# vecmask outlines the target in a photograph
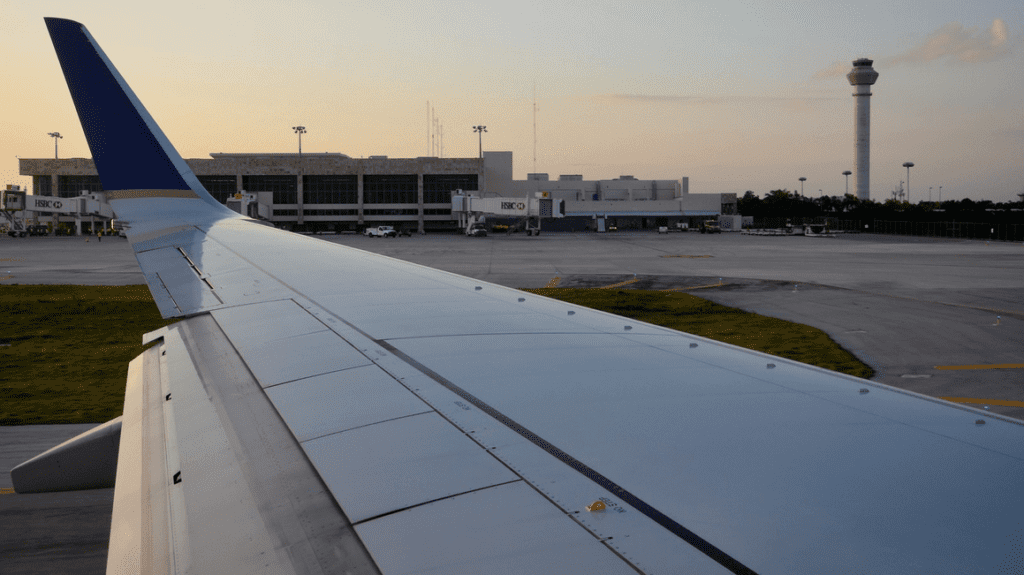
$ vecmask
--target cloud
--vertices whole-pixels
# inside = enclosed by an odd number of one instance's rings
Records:
[[[964,64],[991,62],[1008,56],[1011,52],[1006,24],[1000,19],[995,19],[988,30],[981,30],[977,27],[966,28],[959,22],[949,23],[928,35],[921,44],[902,53],[876,60],[879,67],[924,63],[945,59],[949,63],[959,62]],[[812,79],[826,79],[844,76],[852,69],[852,62],[835,61],[829,66],[814,73]]]
[[[843,76],[849,72],[852,68],[852,64],[847,62],[835,61],[828,67],[817,72],[813,75],[813,79],[825,79]]]
[[[923,63],[944,59],[948,62],[977,63],[991,62],[1010,55],[1006,25],[1001,19],[995,19],[989,29],[983,32],[976,27],[966,28],[961,24],[956,22],[947,24],[929,35],[922,44],[903,53],[882,60],[885,65],[894,65],[906,63]]]

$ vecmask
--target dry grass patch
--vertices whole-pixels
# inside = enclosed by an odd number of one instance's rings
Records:
[[[872,369],[840,346],[821,330],[805,325],[768,317],[721,305],[686,293],[639,290],[543,288],[526,290],[536,294],[666,327],[863,378],[870,378],[875,374]]]

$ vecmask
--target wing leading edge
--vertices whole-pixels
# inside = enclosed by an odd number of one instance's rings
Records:
[[[339,512],[330,524],[373,558],[361,567],[390,573],[421,572],[606,572],[807,573],[834,572],[993,572],[1007,560],[1006,542],[1020,534],[1019,516],[1024,512],[1024,431],[1019,423],[819,369],[380,256],[250,224],[214,204],[84,27],[68,20],[46,19],[84,129],[117,216],[131,221],[130,239],[161,312],[190,318],[163,334],[165,361],[151,354],[139,365],[165,365],[166,399],[147,408],[173,414],[146,429],[126,410],[120,451],[136,452],[138,442],[163,445],[167,513],[177,518],[169,532],[171,558],[200,567],[204,556],[255,566],[262,549],[296,572],[331,571],[320,558],[334,539],[291,537],[286,521],[265,513],[278,500],[272,493],[296,477],[328,494]],[[224,546],[225,533],[207,533],[198,522],[218,502],[260,545]],[[271,442],[244,418],[254,400],[280,431]],[[120,459],[116,500],[137,495],[141,478],[122,481]],[[278,475],[259,472],[260,460],[279,456]],[[145,513],[129,513],[132,522],[146,524]],[[227,547],[240,556],[223,559]]]

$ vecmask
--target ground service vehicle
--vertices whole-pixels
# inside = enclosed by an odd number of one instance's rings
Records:
[[[379,226],[368,228],[364,231],[364,235],[372,237],[397,237],[397,231],[391,226]]]
[[[721,233],[721,229],[718,222],[715,220],[707,220],[701,224],[700,233]]]

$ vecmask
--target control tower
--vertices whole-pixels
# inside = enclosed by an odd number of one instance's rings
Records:
[[[856,90],[854,94],[855,100],[855,168],[854,172],[856,195],[859,200],[870,200],[870,98],[872,94],[870,88],[876,81],[879,75],[872,67],[873,61],[865,58],[853,61],[853,69],[846,76],[850,83]]]

